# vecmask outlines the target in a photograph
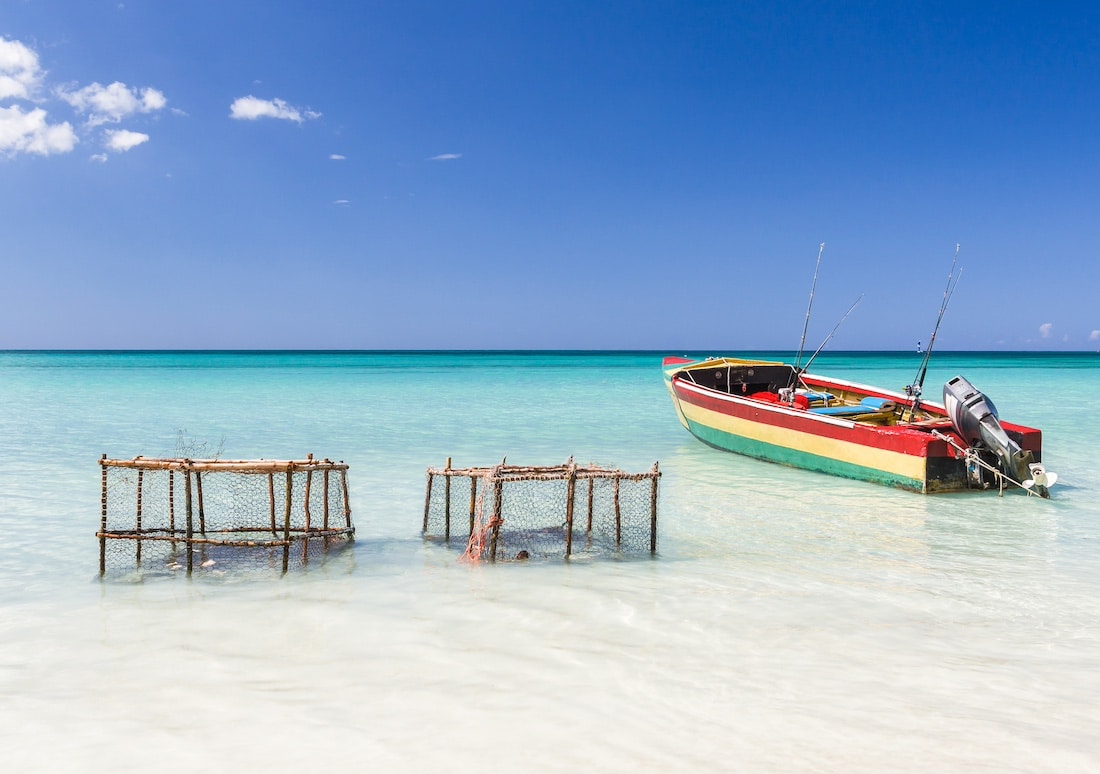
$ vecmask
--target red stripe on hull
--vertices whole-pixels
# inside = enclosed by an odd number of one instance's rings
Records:
[[[680,379],[673,379],[673,385],[680,400],[705,409],[730,416],[783,429],[919,457],[949,457],[953,455],[947,443],[934,438],[928,433],[904,427],[873,426],[826,419],[808,412],[779,408],[767,403],[741,398],[727,398],[693,389]],[[953,435],[949,424],[938,428],[942,432]]]

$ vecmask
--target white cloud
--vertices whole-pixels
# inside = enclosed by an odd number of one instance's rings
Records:
[[[320,117],[321,113],[309,110],[302,111],[290,105],[281,99],[265,100],[250,95],[236,99],[231,105],[229,117],[239,120],[255,120],[261,118],[273,118],[292,121],[300,123],[308,119],[314,119]]]
[[[349,204],[349,200],[345,199],[338,199],[333,202],[333,204],[340,206],[345,206]]]
[[[19,41],[0,38],[0,99],[15,98],[29,100],[42,75],[39,65],[37,54]]]
[[[339,154],[331,154],[329,157],[330,160],[345,160],[346,156]]]
[[[1039,326],[1039,332],[1042,338],[1049,338],[1052,332],[1054,327],[1052,323],[1044,323]]]
[[[462,153],[446,153],[435,156],[429,158],[429,160],[434,161],[445,161],[454,160],[458,159],[462,157]]]
[[[94,154],[90,157],[90,160],[96,162],[101,163],[105,163],[108,159],[108,155],[104,153],[100,153]]]
[[[7,108],[0,107],[0,152],[11,156],[17,153],[32,153],[45,156],[54,153],[63,153],[70,152],[78,141],[72,126],[67,122],[56,124],[49,124],[46,119],[46,111],[38,107],[25,113],[18,105]]]
[[[113,151],[120,152],[127,151],[150,140],[149,135],[143,133],[126,130],[110,130],[106,132],[107,138],[107,148]]]
[[[0,100],[26,100],[36,104],[31,110],[18,105],[0,106],[0,158],[24,153],[46,155],[70,152],[93,129],[104,124],[117,124],[134,115],[154,113],[166,108],[167,100],[162,92],[153,88],[132,88],[118,81],[105,86],[97,82],[79,89],[75,84],[51,87],[46,92],[40,93],[46,73],[41,69],[37,54],[28,46],[17,40],[0,38]],[[109,151],[122,152],[148,141],[150,136],[142,133],[120,130],[106,133],[106,147]],[[38,106],[49,98],[67,103],[77,113],[87,117],[76,128],[68,121],[50,122],[45,107]],[[98,162],[106,159],[106,154],[97,154],[91,158]]]
[[[1089,341],[1100,341],[1100,330],[1092,330],[1088,338]]]
[[[81,113],[89,112],[88,125],[93,127],[107,123],[119,123],[122,119],[137,113],[150,113],[165,108],[167,101],[162,92],[152,88],[133,89],[118,81],[106,86],[96,83],[75,91],[59,90],[58,95]]]

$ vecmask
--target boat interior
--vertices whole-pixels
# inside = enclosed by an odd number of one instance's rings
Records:
[[[938,425],[950,422],[944,415],[921,409],[914,417],[907,412],[908,406],[890,399],[869,395],[833,384],[820,383],[805,375],[800,380],[794,367],[786,363],[748,362],[723,358],[683,367],[676,375],[708,389],[771,403],[781,403],[816,414],[838,417],[879,425],[892,425],[900,423],[919,425]]]

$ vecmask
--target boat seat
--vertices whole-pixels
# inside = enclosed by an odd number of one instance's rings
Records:
[[[816,407],[810,407],[809,412],[823,415],[844,417],[871,414],[886,414],[895,411],[896,405],[894,401],[883,398],[866,397],[857,405],[843,405]]]
[[[831,402],[836,400],[835,396],[827,392],[819,392],[807,390],[799,390],[798,394],[805,396],[811,405],[821,405],[828,406]]]

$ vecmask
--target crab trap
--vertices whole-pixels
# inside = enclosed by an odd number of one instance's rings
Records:
[[[354,532],[348,499],[347,464],[308,457],[303,460],[210,460],[137,458],[117,461],[104,455],[101,460],[101,519],[98,533],[100,575],[137,568],[143,573],[208,571],[216,574],[247,569],[265,569],[285,573],[293,566],[299,566],[353,540]]]
[[[444,468],[428,468],[422,533],[427,540],[465,546],[464,558],[473,561],[572,558],[656,553],[658,488],[660,473],[656,462],[648,472],[632,473],[590,465],[580,466],[571,461],[559,466],[527,467],[502,464],[491,467],[452,468],[449,458]]]

